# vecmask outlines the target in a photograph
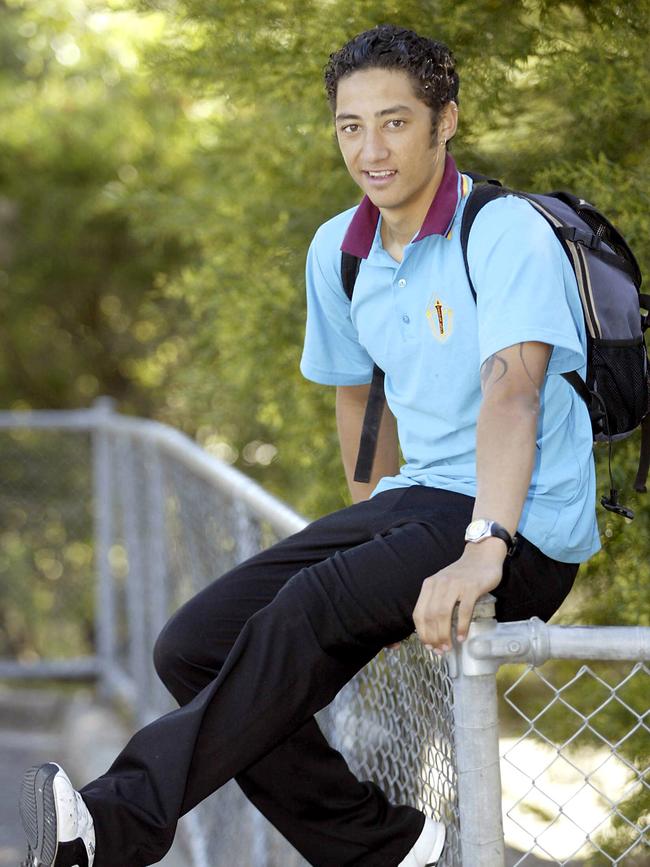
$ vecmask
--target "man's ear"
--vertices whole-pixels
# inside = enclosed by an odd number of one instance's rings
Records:
[[[453,101],[449,101],[442,109],[439,116],[438,127],[438,137],[440,141],[448,142],[456,133],[458,121],[458,105]]]

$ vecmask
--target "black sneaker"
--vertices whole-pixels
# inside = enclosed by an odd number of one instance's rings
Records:
[[[75,791],[69,779],[61,767],[53,762],[28,769],[23,779],[20,801],[20,814],[28,842],[27,860],[20,867],[92,867],[95,853],[95,835],[92,817],[79,793]]]

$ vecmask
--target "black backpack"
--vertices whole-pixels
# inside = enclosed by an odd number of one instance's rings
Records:
[[[562,374],[585,402],[589,410],[595,441],[607,441],[609,445],[610,494],[600,500],[606,509],[630,518],[634,513],[619,503],[611,472],[611,441],[628,436],[641,424],[642,430],[641,450],[635,490],[645,493],[650,461],[650,374],[644,333],[650,324],[650,312],[643,315],[640,308],[650,311],[650,295],[639,294],[642,277],[637,261],[620,232],[591,204],[567,192],[543,194],[526,193],[505,188],[498,181],[467,172],[475,183],[463,213],[460,239],[469,287],[476,302],[476,293],[470,277],[467,250],[469,235],[476,216],[487,203],[502,196],[515,195],[528,201],[550,224],[568,257],[576,276],[585,319],[587,339],[587,376],[584,382],[576,371]],[[375,365],[362,431],[354,480],[369,482],[385,399],[383,371]],[[351,301],[360,263],[358,258],[343,251],[341,262],[341,276],[344,290]]]

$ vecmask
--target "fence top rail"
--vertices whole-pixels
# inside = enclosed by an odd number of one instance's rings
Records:
[[[158,422],[129,417],[110,415],[101,422],[101,430],[108,433],[127,434],[147,440],[162,452],[173,457],[201,477],[214,484],[225,493],[243,502],[259,518],[267,521],[279,532],[286,535],[300,531],[305,527],[307,521],[263,489],[260,485],[235,468],[205,451],[185,434]]]
[[[98,401],[93,408],[84,410],[39,411],[0,411],[0,430],[23,429],[74,430],[84,432],[124,435],[145,441],[166,455],[173,457],[186,467],[230,496],[244,503],[257,518],[267,521],[277,533],[287,535],[300,531],[307,524],[306,520],[263,489],[260,485],[235,468],[205,451],[188,436],[173,428],[160,422],[134,417],[119,415],[112,410],[112,402]]]
[[[0,411],[0,430],[33,429],[68,430],[74,430],[85,432],[95,430],[106,415],[106,409],[99,405],[90,409],[74,410],[32,410]]]
[[[523,662],[539,665],[550,659],[602,660],[615,661],[650,661],[650,627],[634,626],[572,626],[549,625],[534,616],[530,620],[505,623],[493,623],[482,631],[476,630],[463,651],[466,655],[463,671],[474,674],[483,673],[481,662],[489,667],[506,663]]]

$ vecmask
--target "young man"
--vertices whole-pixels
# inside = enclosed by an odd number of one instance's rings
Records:
[[[584,330],[576,283],[565,255],[544,220],[526,203],[511,197],[486,205],[473,226],[468,254],[479,303],[474,303],[466,278],[457,230],[472,183],[458,172],[447,148],[456,131],[458,78],[448,48],[402,29],[384,25],[360,35],[331,57],[325,76],[338,140],[348,170],[365,195],[362,203],[321,226],[310,248],[307,269],[308,315],[302,371],[308,378],[337,387],[337,415],[343,459],[355,505],[319,520],[220,578],[183,607],[163,630],[155,649],[156,670],[182,707],[137,733],[106,774],[76,793],[57,764],[33,769],[26,775],[21,803],[33,865],[139,867],[159,861],[171,843],[178,818],[233,776],[258,808],[315,867],[426,867],[440,859],[445,829],[412,807],[392,805],[374,784],[358,781],[323,737],[313,717],[383,647],[416,633],[440,654],[451,646],[451,610],[459,602],[458,639],[465,637],[475,601],[488,590],[496,594],[498,619],[549,618],[570,591],[579,563],[597,550],[590,420],[585,407],[559,373],[584,367]],[[387,404],[371,483],[355,483],[352,474],[373,361],[384,369]],[[341,249],[362,258],[352,304],[345,296],[340,277]],[[398,434],[406,464],[398,469]]]

